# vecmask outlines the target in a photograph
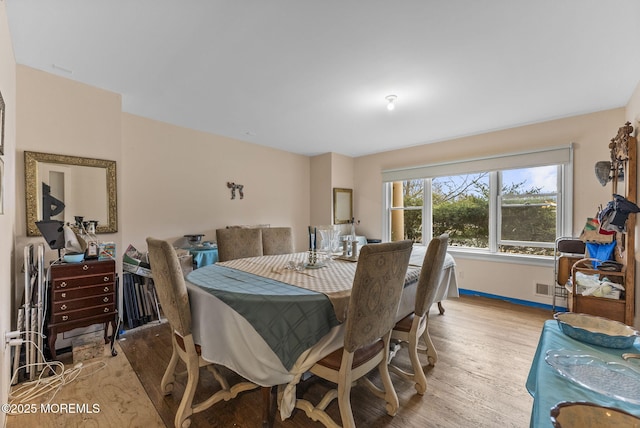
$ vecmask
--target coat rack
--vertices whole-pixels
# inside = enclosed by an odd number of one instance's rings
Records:
[[[574,287],[570,308],[573,312],[580,312],[603,317],[622,322],[629,325],[634,325],[635,301],[635,235],[636,215],[630,214],[626,220],[624,230],[615,232],[616,248],[614,252],[615,260],[622,266],[622,270],[618,272],[605,271],[598,268],[585,267],[574,265],[571,275],[576,279],[576,272],[580,271],[586,274],[597,274],[602,278],[606,276],[611,279],[618,278],[614,282],[624,285],[624,295],[619,299],[579,295]],[[620,127],[617,134],[611,141],[609,145],[610,153],[610,173],[609,178],[612,183],[612,195],[620,195],[635,204],[637,200],[636,182],[637,176],[637,140],[632,134],[634,130],[628,121],[624,126]],[[606,185],[606,177],[602,174],[597,178]]]

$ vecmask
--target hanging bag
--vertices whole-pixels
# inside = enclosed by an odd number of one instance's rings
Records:
[[[588,242],[603,243],[609,243],[613,242],[615,232],[603,231],[606,233],[602,233],[601,225],[598,218],[592,217],[594,218],[589,217],[591,218],[587,218],[584,228],[580,235],[579,239],[586,243]]]
[[[614,199],[608,203],[604,210],[599,213],[598,218],[602,228],[609,231],[618,232],[626,232],[626,221],[629,214],[640,212],[640,208],[634,203],[620,195],[614,194]]]

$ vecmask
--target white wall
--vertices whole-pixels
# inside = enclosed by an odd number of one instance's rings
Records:
[[[0,213],[0,297],[0,333],[2,342],[0,346],[0,404],[7,403],[10,378],[10,364],[11,356],[9,350],[4,344],[4,334],[12,329],[11,305],[13,293],[12,281],[13,271],[13,266],[12,262],[15,251],[14,239],[15,217],[15,190],[16,172],[15,163],[16,113],[16,66],[6,14],[6,3],[0,1],[0,89],[5,105],[4,142],[4,155],[0,155],[0,160],[3,164],[4,169],[0,174],[0,185],[3,208],[3,213]],[[0,411],[0,425],[4,426],[6,415]]]

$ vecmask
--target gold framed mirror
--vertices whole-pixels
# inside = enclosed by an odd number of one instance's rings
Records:
[[[344,224],[351,223],[353,216],[353,210],[352,189],[340,188],[333,188],[333,213],[334,217],[333,220],[334,224]]]
[[[26,227],[28,236],[42,236],[35,223],[40,220],[60,220],[70,224],[75,224],[74,216],[83,216],[85,221],[97,220],[96,233],[114,233],[118,231],[117,214],[116,173],[116,161],[55,154],[24,151],[25,169]]]

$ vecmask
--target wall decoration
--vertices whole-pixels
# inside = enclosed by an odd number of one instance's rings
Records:
[[[4,134],[5,114],[5,103],[2,96],[1,91],[0,93],[0,155],[4,155]]]
[[[235,199],[236,195],[236,190],[240,191],[239,192],[240,199],[243,199],[244,196],[243,191],[243,185],[234,183],[235,182],[227,182],[227,187],[231,189],[231,199]]]
[[[63,221],[73,224],[76,216],[81,215],[86,218],[97,221],[96,233],[114,233],[118,231],[117,212],[117,202],[116,161],[37,152],[24,151],[25,167],[25,191],[27,236],[42,236],[36,225],[36,221],[44,220],[47,215],[50,219]],[[49,187],[59,199],[55,201],[46,194]],[[48,210],[43,210],[43,202],[51,203]],[[86,188],[90,190],[85,192],[77,191]],[[83,183],[89,187],[82,187]],[[57,184],[53,188],[52,183]]]
[[[345,224],[352,223],[353,219],[353,189],[337,188],[333,188],[333,224]]]

